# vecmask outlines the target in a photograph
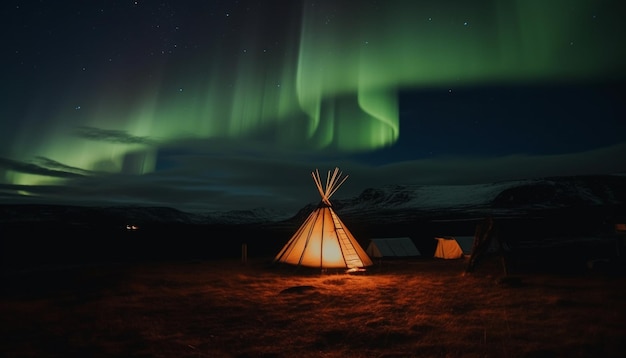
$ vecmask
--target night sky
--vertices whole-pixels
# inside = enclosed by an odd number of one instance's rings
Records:
[[[324,174],[338,165],[349,178],[334,197],[351,197],[367,188],[390,184],[471,184],[549,176],[626,173],[626,23],[621,0],[383,1],[115,1],[29,1],[3,1],[2,105],[0,109],[0,203],[55,203],[89,205],[138,205],[165,206],[196,212],[263,207],[292,211],[320,199],[310,174],[315,168]]]

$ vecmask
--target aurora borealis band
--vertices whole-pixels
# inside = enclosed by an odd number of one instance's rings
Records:
[[[175,206],[199,200],[219,207],[225,200],[233,206],[253,206],[251,197],[261,200],[279,195],[298,205],[297,190],[285,179],[261,190],[258,186],[273,176],[290,175],[289,167],[308,174],[317,164],[367,166],[368,158],[396,150],[402,138],[409,143],[414,133],[450,119],[437,116],[437,108],[417,107],[421,95],[466,93],[473,88],[508,88],[554,86],[594,86],[617,83],[619,91],[601,89],[615,98],[601,97],[601,104],[583,106],[602,117],[589,119],[589,126],[606,120],[607,147],[624,143],[610,136],[623,127],[623,88],[626,48],[619,40],[626,30],[618,1],[571,0],[451,1],[272,1],[173,2],[111,1],[100,3],[11,1],[5,15],[11,53],[3,67],[5,103],[0,124],[0,192],[7,201],[22,197],[81,198],[85,202],[103,195],[118,203],[143,202]],[[392,155],[387,162],[435,160],[420,153],[430,153],[415,140],[409,155]],[[480,113],[469,116],[448,112],[456,127],[483,122]],[[529,118],[512,117],[552,128],[539,107]],[[511,147],[490,157],[523,155],[533,150]],[[446,157],[467,157],[467,149],[446,153]],[[402,93],[414,93],[416,100],[401,103]],[[488,113],[502,113],[499,123],[508,123],[507,112],[484,110]],[[603,147],[595,142],[583,151]],[[554,133],[568,133],[553,127]]]

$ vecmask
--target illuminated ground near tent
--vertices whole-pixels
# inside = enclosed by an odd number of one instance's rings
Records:
[[[382,356],[425,357],[489,356],[496,357],[549,356],[594,356],[615,357],[626,350],[624,320],[625,316],[626,282],[624,277],[583,274],[527,273],[519,276],[523,284],[519,287],[495,284],[501,273],[498,261],[488,261],[470,276],[463,275],[464,260],[421,259],[380,263],[360,274],[306,274],[272,267],[265,261],[218,261],[97,266],[6,276],[0,303],[0,344],[8,356],[48,356],[61,352],[68,356],[235,357],[271,356],[276,357],[378,357]]]

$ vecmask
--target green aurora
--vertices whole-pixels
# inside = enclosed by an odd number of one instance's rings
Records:
[[[212,43],[214,48],[189,56],[126,69],[98,67],[88,82],[70,74],[62,84],[42,86],[39,94],[32,97],[22,125],[10,144],[11,156],[26,161],[45,155],[59,166],[82,175],[90,172],[144,174],[155,170],[159,149],[192,139],[211,147],[212,141],[254,139],[261,133],[272,133],[270,145],[283,149],[332,150],[343,152],[366,152],[393,145],[401,134],[397,93],[406,89],[564,82],[589,82],[614,79],[616,71],[623,79],[626,50],[612,34],[625,33],[625,23],[610,1],[582,0],[530,0],[494,1],[422,1],[413,3],[390,1],[378,5],[348,6],[343,2],[326,1],[300,7],[278,25],[276,19],[250,15],[236,23],[244,30]],[[53,174],[28,174],[6,171],[4,181],[23,185],[60,183]],[[58,96],[65,98],[51,107],[49,100]],[[281,44],[268,51],[266,44],[272,41]],[[45,125],[37,118],[47,118]]]

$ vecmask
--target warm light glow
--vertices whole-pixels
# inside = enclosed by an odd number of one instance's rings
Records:
[[[437,245],[435,250],[434,257],[444,259],[454,259],[463,258],[464,254],[462,249],[458,243],[454,238],[436,237]]]
[[[295,265],[319,268],[344,268],[348,269],[365,267],[373,264],[369,257],[331,207],[330,197],[347,178],[343,176],[337,167],[332,173],[330,170],[324,186],[318,170],[312,173],[315,184],[322,198],[318,208],[314,210],[278,254],[273,261]]]

